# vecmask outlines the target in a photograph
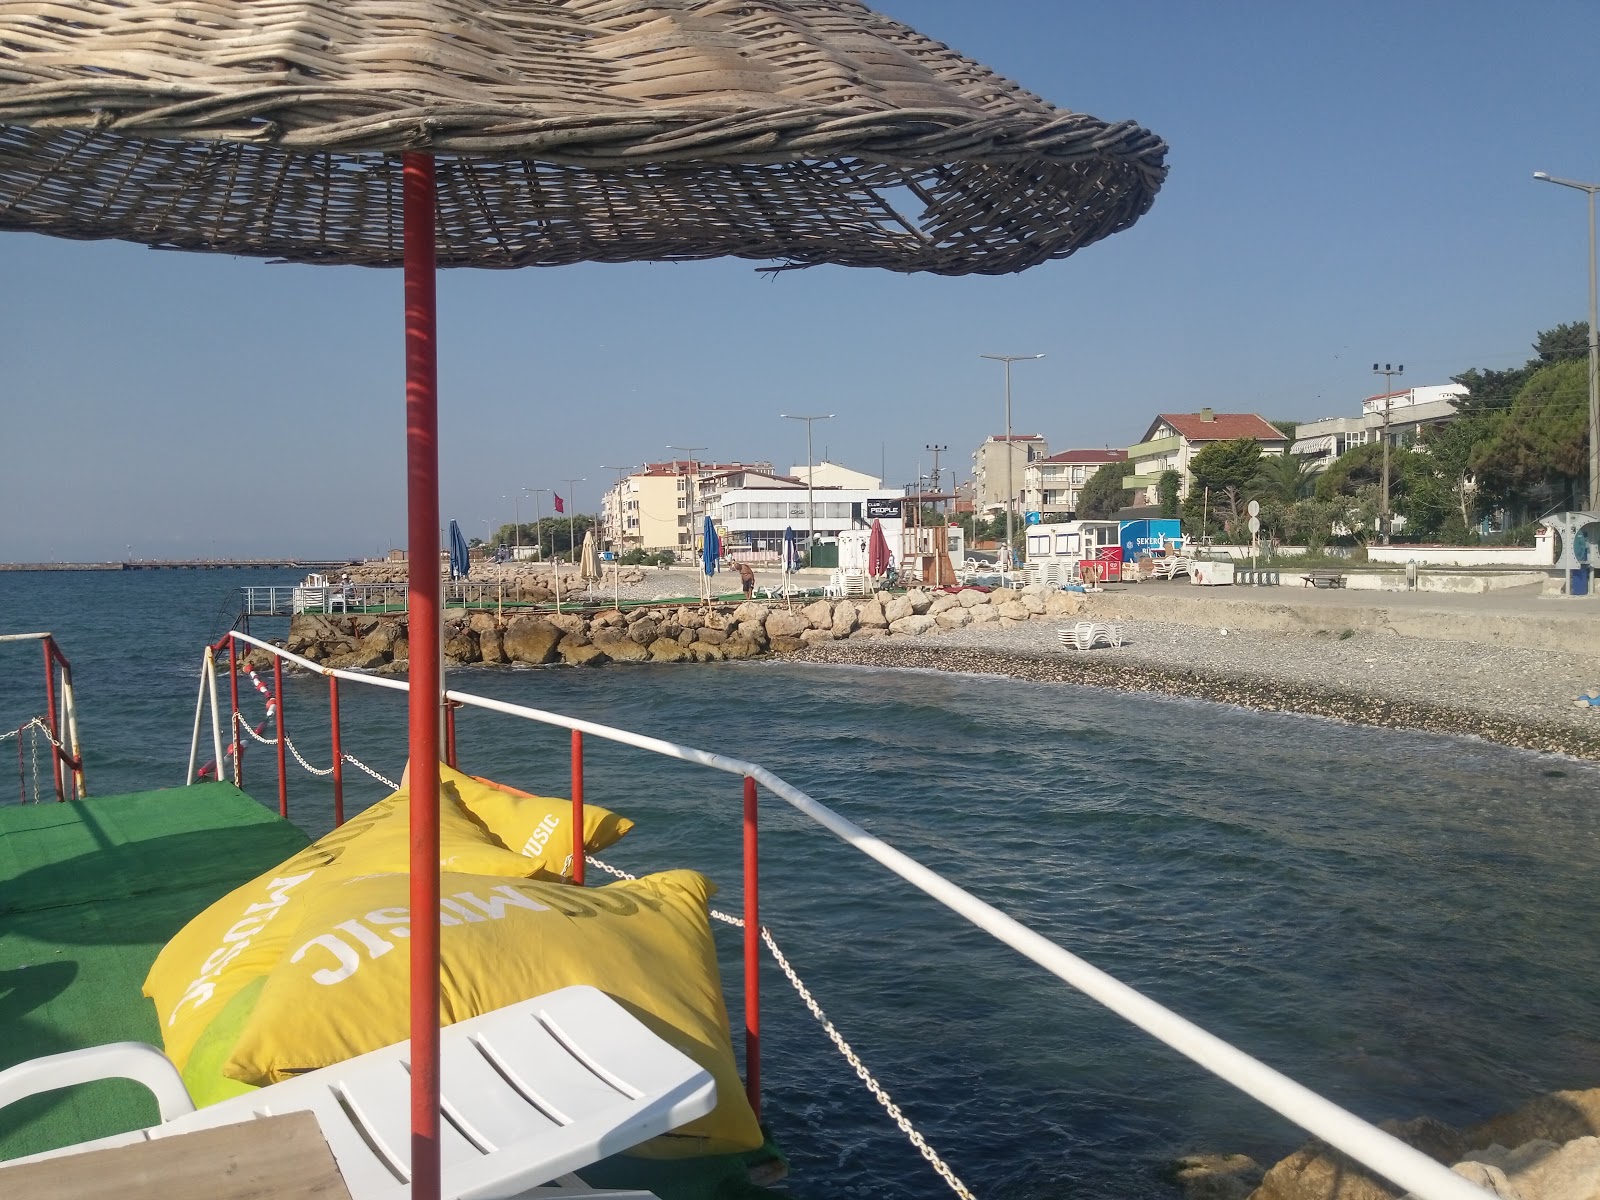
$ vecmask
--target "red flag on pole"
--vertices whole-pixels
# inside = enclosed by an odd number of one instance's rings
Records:
[[[562,497],[558,494],[552,493],[554,496],[554,504],[555,512],[559,514],[564,512],[564,503]]]

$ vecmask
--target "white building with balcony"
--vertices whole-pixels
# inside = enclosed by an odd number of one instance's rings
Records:
[[[1296,436],[1289,452],[1306,459],[1313,466],[1323,470],[1347,450],[1382,440],[1386,414],[1390,445],[1397,446],[1413,442],[1419,433],[1449,423],[1457,414],[1457,401],[1468,392],[1462,384],[1424,386],[1365,397],[1360,416],[1330,417],[1296,426]]]

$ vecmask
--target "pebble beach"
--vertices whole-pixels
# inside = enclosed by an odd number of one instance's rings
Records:
[[[1125,645],[1082,652],[1062,650],[1055,630],[1068,622],[1045,621],[1009,629],[973,627],[922,637],[811,645],[789,657],[818,662],[997,674],[1037,682],[1053,682],[1186,697],[1268,711],[1292,712],[1371,725],[1477,737],[1520,748],[1600,761],[1600,712],[1574,706],[1580,688],[1600,678],[1594,660],[1555,651],[1456,645],[1448,642],[1366,634],[1281,634],[1148,621],[1119,621]]]
[[[992,623],[917,635],[816,642],[786,653],[786,660],[873,667],[967,672],[1197,699],[1267,711],[1289,712],[1367,725],[1475,737],[1526,750],[1600,761],[1600,708],[1577,705],[1577,697],[1600,685],[1600,658],[1585,648],[1565,649],[1560,636],[1521,638],[1518,645],[1489,630],[1478,638],[1407,636],[1391,627],[1347,627],[1351,605],[1380,616],[1398,600],[1388,593],[1340,593],[1343,619],[1314,619],[1327,595],[1275,587],[1261,611],[1295,609],[1312,617],[1291,632],[1220,624],[1211,593],[1262,598],[1256,589],[1194,589],[1180,582],[1154,589],[1110,590],[1092,598],[1082,617],[1043,618],[1008,626]],[[702,579],[695,570],[651,570],[620,585],[595,586],[592,599],[659,600],[697,595]],[[1124,645],[1081,652],[1062,649],[1056,632],[1080,619],[1117,622]],[[1499,611],[1507,602],[1484,596],[1448,596],[1436,601],[1441,615],[1458,617]],[[1131,599],[1169,619],[1125,616]],[[718,575],[712,590],[723,595],[734,585],[734,576]],[[1523,603],[1530,613],[1568,614],[1573,610]],[[758,589],[780,582],[776,572],[758,572]],[[1426,607],[1411,613],[1411,629],[1429,617]],[[803,586],[820,586],[823,574],[796,580]],[[1578,618],[1600,627],[1600,611]]]

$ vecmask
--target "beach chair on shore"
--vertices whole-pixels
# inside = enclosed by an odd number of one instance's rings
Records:
[[[1080,651],[1092,650],[1099,645],[1116,648],[1123,644],[1120,626],[1115,624],[1083,621],[1057,631],[1059,640],[1064,648]]]
[[[443,1197],[464,1200],[607,1193],[531,1190],[709,1113],[716,1103],[716,1086],[709,1073],[663,1041],[608,996],[592,987],[575,985],[441,1029],[441,1123],[447,1135],[443,1153]],[[0,1195],[11,1194],[5,1172],[26,1164],[300,1111],[314,1113],[353,1200],[403,1200],[410,1195],[409,1042],[402,1042],[196,1111],[173,1063],[150,1045],[126,1042],[46,1056],[0,1072],[0,1108],[39,1093],[108,1078],[134,1079],[156,1095],[162,1124],[0,1164]]]

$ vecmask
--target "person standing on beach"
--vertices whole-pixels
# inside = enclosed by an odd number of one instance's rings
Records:
[[[746,600],[752,599],[755,585],[755,579],[753,571],[747,562],[740,561],[735,563],[735,567],[740,579],[744,596]]]

